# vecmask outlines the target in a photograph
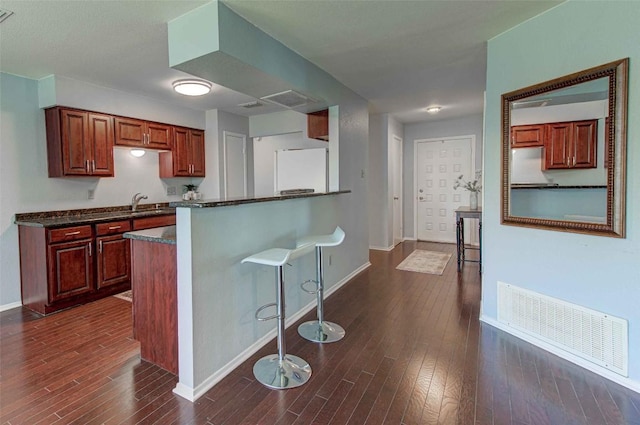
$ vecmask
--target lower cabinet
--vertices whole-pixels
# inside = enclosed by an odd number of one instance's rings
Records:
[[[93,269],[92,241],[89,239],[79,241],[51,244],[49,247],[49,262],[50,300],[53,302],[62,300],[92,292],[94,288]]]
[[[123,238],[123,233],[132,229],[131,228],[130,220],[113,223],[108,223],[96,225],[97,268],[97,289],[99,290],[112,286],[130,283],[131,267],[130,245],[128,240]]]
[[[40,314],[47,314],[109,296],[131,288],[131,264],[130,241],[123,238],[123,233],[131,230],[134,226],[138,228],[158,227],[175,223],[175,215],[130,219],[90,225],[83,225],[58,228],[49,228],[19,225],[19,236],[22,304]]]

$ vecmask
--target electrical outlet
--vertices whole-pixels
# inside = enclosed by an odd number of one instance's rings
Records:
[[[88,198],[89,200],[93,200],[95,197],[95,189],[89,189],[88,192]]]
[[[361,170],[361,178],[364,178],[365,176],[365,172],[362,168]]]
[[[174,196],[178,193],[177,192],[176,186],[167,186],[166,191],[167,196]]]

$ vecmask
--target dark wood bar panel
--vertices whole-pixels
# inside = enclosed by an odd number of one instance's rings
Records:
[[[175,237],[175,227],[164,227],[143,231],[127,233],[125,237],[131,239],[133,310],[134,337],[140,342],[141,352],[141,358],[155,364],[172,373],[177,375],[178,371],[177,301],[177,269]],[[173,229],[173,244],[170,239],[162,238],[155,241],[148,236],[152,234],[156,235],[172,231],[166,229]],[[143,240],[134,237],[147,235]]]

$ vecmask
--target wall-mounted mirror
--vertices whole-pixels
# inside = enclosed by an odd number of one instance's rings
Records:
[[[617,237],[624,237],[625,225],[625,185],[628,58],[616,61],[502,95],[502,223],[506,224]]]

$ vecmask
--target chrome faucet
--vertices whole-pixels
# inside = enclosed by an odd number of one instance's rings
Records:
[[[139,203],[142,199],[147,199],[149,198],[145,195],[140,194],[142,193],[136,193],[132,198],[131,204],[132,208],[132,211],[136,211]]]

